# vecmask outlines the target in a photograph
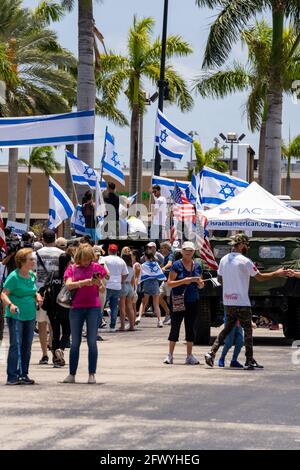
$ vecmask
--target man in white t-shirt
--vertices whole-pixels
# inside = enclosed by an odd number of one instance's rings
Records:
[[[167,213],[167,202],[165,197],[161,193],[161,188],[158,184],[152,187],[152,192],[154,199],[155,203],[152,207],[152,219],[151,234],[151,238],[156,239],[162,240],[163,229],[166,225]]]
[[[34,255],[36,259],[36,284],[38,290],[46,284],[49,274],[53,272],[57,276],[59,272],[59,256],[65,252],[55,246],[55,240],[56,236],[54,230],[48,229],[43,232],[43,241],[44,247],[38,250]],[[47,335],[48,325],[50,322],[48,314],[46,311],[41,308],[37,311],[37,317],[39,336],[42,352],[42,357],[39,363],[42,364],[48,364],[48,356]]]
[[[122,283],[126,278],[128,274],[127,266],[124,260],[117,255],[118,251],[118,246],[114,244],[110,244],[108,249],[109,255],[105,257],[105,263],[110,274],[110,277],[106,285],[106,300],[110,305],[111,314],[110,323],[110,332],[116,332],[116,325],[118,310],[118,306],[120,298],[121,292]]]
[[[252,320],[251,304],[249,297],[249,284],[251,276],[258,281],[266,281],[274,277],[287,276],[287,272],[282,268],[270,273],[260,273],[255,265],[250,259],[245,256],[249,249],[249,240],[247,236],[243,234],[237,234],[234,238],[231,243],[233,247],[232,252],[228,254],[221,259],[218,271],[218,279],[223,285],[223,303],[227,311],[227,321],[224,328],[216,339],[209,353],[205,354],[205,362],[213,368],[215,356],[220,346],[236,324],[239,321],[244,330],[245,338],[246,360],[244,369],[251,370],[258,368],[264,368],[254,360],[253,355]]]

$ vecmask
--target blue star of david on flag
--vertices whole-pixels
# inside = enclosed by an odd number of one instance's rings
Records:
[[[152,273],[157,273],[159,270],[160,272],[160,270],[159,266],[155,263],[149,263],[149,266]]]
[[[219,192],[220,195],[221,193],[224,197],[226,201],[227,199],[235,196],[235,192],[236,188],[237,187],[231,186],[227,183],[226,185],[221,185],[221,189]]]
[[[102,164],[103,172],[110,175],[118,181],[125,186],[125,176],[122,169],[120,159],[118,154],[115,149],[115,140],[113,136],[106,130],[105,139],[105,151],[104,155],[102,159]]]
[[[78,218],[78,219],[82,226],[86,225],[85,224],[85,219],[83,215],[81,213]]]
[[[114,151],[113,154],[113,155],[111,159],[114,163],[114,165],[115,167],[120,166],[121,166],[120,161],[118,157],[118,153]]]
[[[165,129],[161,131],[160,136],[160,141],[161,143],[166,142],[168,135],[166,131],[166,129]]]
[[[88,176],[89,178],[93,176],[96,176],[96,174],[93,168],[92,168],[88,166],[85,169],[84,174]]]

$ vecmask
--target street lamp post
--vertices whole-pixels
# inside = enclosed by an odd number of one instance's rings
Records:
[[[198,137],[199,133],[198,135],[197,131],[191,131],[187,134],[193,139],[196,134]],[[193,145],[191,145],[190,163],[192,163],[193,159]]]
[[[167,85],[165,78],[166,49],[167,33],[168,9],[168,0],[164,0],[163,28],[162,35],[162,47],[161,56],[160,73],[160,77],[158,83],[159,94],[158,101],[158,109],[163,112],[163,104],[165,92],[165,88]],[[161,157],[159,151],[158,146],[156,146],[155,160],[154,169],[154,174],[158,176],[160,175],[161,163]]]
[[[243,132],[238,138],[237,135],[235,132],[230,132],[227,134],[227,138],[223,133],[220,133],[219,135],[226,143],[230,144],[230,158],[229,167],[230,175],[234,174],[233,173],[233,152],[234,144],[238,144],[244,139],[245,135]]]

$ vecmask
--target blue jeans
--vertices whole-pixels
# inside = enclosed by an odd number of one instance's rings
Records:
[[[233,351],[232,361],[237,361],[239,355],[242,348],[244,344],[244,339],[243,328],[240,326],[235,326],[226,338],[224,342],[224,346],[222,351],[221,358],[225,359],[226,356],[230,348],[234,345],[235,345],[234,352]],[[226,306],[224,306],[224,325],[226,324],[227,318],[227,313]]]
[[[20,321],[10,317],[8,317],[7,322],[9,330],[9,343],[10,343],[7,361],[7,381],[15,381],[19,379],[19,377],[26,377],[28,374],[34,330],[35,324],[35,320],[25,321]],[[19,365],[19,356],[18,347],[16,325],[18,330],[22,372],[20,370]]]
[[[119,301],[121,294],[121,290],[117,290],[107,289],[106,296],[106,301],[109,302],[110,307],[111,311],[111,315],[110,328],[115,328],[116,326],[118,311],[118,307]]]
[[[84,323],[86,320],[87,328],[88,359],[88,364],[89,374],[95,374],[96,372],[98,355],[97,343],[96,339],[97,335],[98,320],[100,312],[99,306],[94,308],[75,308],[70,310],[70,323],[72,339],[70,353],[70,374],[75,376],[77,371],[79,358],[79,354],[82,336],[82,332]]]

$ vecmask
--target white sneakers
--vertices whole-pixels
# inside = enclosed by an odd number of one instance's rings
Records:
[[[169,365],[173,364],[173,356],[170,354],[168,354],[165,359],[164,362],[164,364],[168,364]]]
[[[74,384],[75,382],[75,376],[70,374],[64,379],[63,383]],[[88,378],[88,384],[96,384],[95,374],[90,374]]]
[[[157,324],[158,329],[159,328],[163,328],[163,321],[161,320],[159,320]]]
[[[190,356],[187,356],[185,363],[187,365],[196,365],[200,364],[199,360],[192,355],[188,355]]]
[[[88,380],[88,384],[96,384],[95,374],[94,376],[94,374],[90,374]]]
[[[185,364],[188,365],[198,365],[200,364],[199,360],[192,355],[189,356],[188,355],[185,361]],[[169,353],[166,357],[164,361],[164,364],[172,365],[173,363],[173,356]]]
[[[116,333],[117,331],[117,329],[115,328],[110,328],[109,331],[109,333]]]
[[[63,383],[75,383],[75,376],[70,374],[71,375],[69,375],[64,379]]]

